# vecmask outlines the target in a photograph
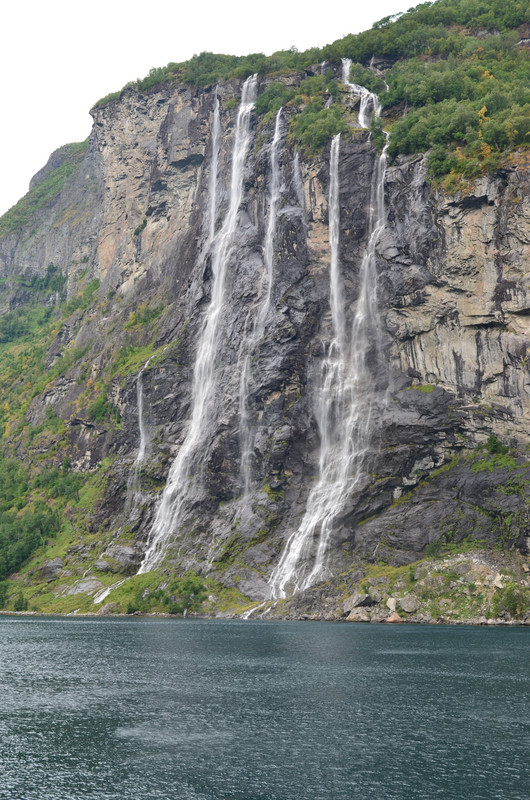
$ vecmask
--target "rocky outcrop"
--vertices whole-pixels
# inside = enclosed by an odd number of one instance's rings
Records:
[[[365,573],[360,580],[354,576],[344,575],[342,585],[315,587],[304,594],[255,607],[249,614],[253,618],[321,619],[350,622],[376,623],[401,622],[416,624],[479,624],[530,625],[528,562],[517,554],[492,551],[472,550],[433,559],[423,559],[411,565],[397,568],[382,563],[366,564]],[[344,585],[351,594],[344,599]],[[369,602],[358,603],[360,598],[370,598]],[[238,616],[235,608],[231,614]]]
[[[332,581],[375,558],[400,566],[418,559],[432,543],[470,538],[527,551],[530,523],[524,447],[529,431],[530,382],[528,375],[528,176],[510,168],[470,184],[466,192],[450,197],[429,188],[423,158],[402,159],[387,169],[385,184],[386,223],[376,253],[382,363],[373,364],[372,443],[364,472],[334,522],[326,576]],[[130,574],[139,567],[164,482],[188,431],[197,345],[214,283],[208,221],[211,190],[213,90],[197,91],[172,83],[143,94],[129,87],[118,100],[93,110],[94,126],[84,161],[52,204],[40,212],[33,237],[12,234],[0,239],[0,275],[43,274],[51,261],[69,276],[68,294],[74,297],[83,268],[100,281],[97,300],[66,323],[48,352],[50,367],[70,348],[89,349],[33,401],[27,414],[36,425],[49,405],[69,424],[70,461],[76,470],[91,471],[110,456],[106,490],[87,521],[88,530],[104,532],[92,555],[98,570]],[[319,436],[315,410],[322,360],[333,337],[329,309],[329,145],[318,158],[302,159],[299,173],[286,134],[280,150],[281,194],[274,243],[274,271],[270,313],[252,353],[245,412],[253,428],[250,492],[245,496],[240,467],[241,366],[264,287],[264,243],[268,222],[272,121],[254,120],[236,236],[231,248],[216,350],[208,423],[196,452],[192,478],[166,551],[167,565],[180,572],[192,569],[259,601],[268,597],[268,579],[292,532],[299,525],[318,470]],[[349,318],[358,300],[359,270],[367,244],[371,184],[376,156],[368,131],[354,130],[340,142],[340,260]],[[216,228],[220,228],[229,201],[232,146],[240,83],[219,84],[222,136],[217,183]],[[140,474],[140,501],[126,502],[139,441],[136,375],[145,362],[127,361],[127,346],[152,357],[142,377],[150,446]],[[87,381],[108,385],[106,400],[121,415],[121,428],[85,418],[78,409]],[[153,324],[133,327],[142,307],[156,310]],[[415,597],[403,597],[394,610],[403,615],[415,613]],[[344,614],[371,606],[365,602],[344,607]]]
[[[37,205],[26,228],[14,230],[0,238],[0,277],[5,278],[25,276],[45,276],[49,263],[53,265],[69,278],[69,290],[73,290],[76,276],[88,268],[94,276],[98,277],[99,269],[96,256],[98,239],[102,219],[105,178],[95,139],[92,135],[84,156],[79,155],[72,161],[72,173],[65,181],[59,193],[51,191],[48,202]],[[66,145],[51,155],[48,164],[31,180],[30,189],[35,190],[49,172],[62,168],[71,146]]]

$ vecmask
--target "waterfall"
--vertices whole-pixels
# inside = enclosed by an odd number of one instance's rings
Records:
[[[372,178],[368,241],[359,272],[359,292],[355,311],[349,332],[345,312],[346,304],[340,267],[339,249],[340,241],[339,162],[340,134],[332,140],[330,163],[329,216],[330,251],[330,303],[333,331],[333,338],[322,364],[320,385],[315,410],[320,434],[319,477],[309,495],[305,513],[299,528],[289,537],[279,562],[269,580],[272,599],[286,597],[287,588],[294,592],[306,589],[327,576],[326,558],[335,520],[343,513],[349,498],[361,479],[371,437],[373,378],[367,363],[368,357],[374,349],[378,351],[380,342],[377,308],[376,246],[385,225],[384,188],[386,164],[386,145],[377,161]],[[375,113],[379,114],[379,102],[373,104]],[[301,562],[307,563],[312,561],[312,567],[303,568]]]
[[[274,266],[273,262],[274,250],[274,241],[276,229],[278,205],[280,197],[281,179],[279,156],[282,133],[281,122],[282,110],[281,107],[276,116],[274,133],[270,153],[270,171],[271,177],[269,211],[268,221],[264,247],[264,255],[266,286],[265,294],[260,309],[258,317],[258,326],[256,338],[261,338],[265,324],[266,318],[269,311],[273,281]]]
[[[305,197],[303,181],[298,150],[295,154],[293,165],[293,178],[294,186],[298,203],[303,215],[305,216]]]
[[[251,333],[244,345],[245,351],[241,371],[239,400],[240,404],[240,438],[241,456],[240,469],[244,490],[244,497],[248,496],[252,474],[252,459],[254,436],[248,406],[249,397],[250,363],[253,354],[263,336],[270,307],[274,275],[274,244],[276,229],[278,207],[281,189],[281,174],[279,157],[282,134],[282,108],[276,114],[274,134],[270,150],[270,176],[269,213],[264,245],[264,275],[265,289],[262,285],[262,294]]]
[[[143,376],[143,375],[149,364],[149,359],[138,374],[136,383],[137,395],[138,422],[140,437],[140,442],[135,464],[138,466],[142,464],[144,460],[147,447],[149,442],[147,429],[145,421],[144,412]]]
[[[212,263],[212,281],[210,302],[204,318],[198,344],[194,368],[190,418],[186,436],[170,469],[167,481],[159,503],[153,524],[148,536],[146,552],[138,574],[147,572],[157,566],[163,558],[166,544],[172,533],[177,529],[188,490],[192,468],[197,464],[197,451],[207,429],[211,414],[215,380],[214,369],[219,340],[219,325],[225,301],[225,283],[227,267],[233,248],[239,210],[243,196],[243,176],[251,138],[251,114],[257,94],[257,75],[253,75],[245,81],[238,111],[233,145],[229,205],[222,226],[211,243]],[[210,192],[216,183],[210,179]],[[210,195],[210,210],[215,206]],[[216,134],[212,129],[212,146]],[[210,234],[213,225],[210,218]]]
[[[140,439],[137,455],[130,471],[127,486],[127,495],[125,508],[128,513],[136,506],[140,493],[140,473],[149,443],[149,437],[144,412],[143,375],[149,364],[149,359],[138,373],[136,381],[137,408],[138,414],[138,424]]]
[[[343,83],[349,87],[351,92],[360,96],[360,106],[358,114],[358,123],[361,128],[369,128],[371,119],[370,114],[371,107],[375,116],[379,118],[381,111],[381,104],[377,95],[371,92],[364,87],[350,82],[349,77],[352,63],[351,59],[345,59],[342,60],[343,71],[342,76]]]
[[[209,178],[209,233],[208,246],[211,246],[215,237],[215,229],[217,206],[217,182],[221,140],[220,107],[216,89],[212,127],[212,132],[211,136],[212,140],[211,166]]]
[[[103,602],[113,590],[117,588],[123,584],[127,579],[125,578],[121,580],[100,591],[94,595],[93,602],[94,604],[98,604]]]

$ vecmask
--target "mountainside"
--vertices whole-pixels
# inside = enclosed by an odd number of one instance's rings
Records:
[[[522,618],[528,613],[528,580],[523,569],[530,542],[528,321],[530,312],[528,271],[530,232],[528,159],[519,132],[501,142],[509,119],[500,107],[493,141],[493,111],[472,108],[473,126],[431,142],[427,133],[414,148],[407,121],[435,101],[411,103],[410,76],[449,56],[427,53],[416,70],[397,53],[370,51],[351,66],[360,38],[347,37],[336,56],[274,75],[224,74],[193,81],[175,67],[94,106],[89,142],[60,148],[33,180],[29,194],[0,221],[0,356],[2,441],[0,527],[0,599],[8,608],[63,611],[118,610],[218,612],[272,605],[271,614],[337,617],[369,603],[396,610],[375,587],[382,579],[403,592],[426,575],[409,572],[409,563],[444,555],[453,574],[458,553],[482,552],[457,572],[485,582],[480,602],[462,607],[460,616]],[[499,38],[498,60],[513,47],[523,64],[525,26],[518,16]],[[470,42],[489,38],[451,19],[428,28]],[[512,118],[528,119],[528,101],[514,84]],[[377,30],[401,31],[426,5],[398,20],[382,22]],[[454,118],[484,98],[454,96]],[[431,8],[448,12],[466,5],[442,2]],[[443,616],[439,606],[428,611],[431,619]],[[524,3],[507,4],[522,15]]]

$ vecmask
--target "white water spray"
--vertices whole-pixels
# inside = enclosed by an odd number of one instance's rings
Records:
[[[127,484],[127,496],[125,508],[128,513],[137,505],[140,495],[140,474],[149,444],[149,435],[144,412],[143,375],[149,364],[149,359],[144,365],[137,375],[136,386],[137,401],[138,425],[140,436],[138,451],[130,472]]]
[[[288,590],[294,592],[307,589],[320,579],[329,577],[326,560],[330,541],[336,521],[344,511],[363,474],[363,467],[370,447],[372,414],[373,378],[367,362],[370,352],[375,349],[377,354],[380,340],[377,310],[377,291],[375,249],[385,225],[384,188],[386,161],[386,146],[377,161],[372,180],[368,242],[359,273],[359,294],[349,335],[345,313],[346,304],[340,270],[339,248],[340,214],[339,189],[339,155],[340,139],[337,135],[332,142],[330,162],[329,219],[331,259],[330,270],[330,302],[333,330],[333,339],[322,365],[320,389],[316,405],[316,415],[321,438],[319,461],[319,478],[309,495],[305,513],[299,528],[290,537],[269,582],[272,598],[285,597]],[[377,115],[381,106],[377,103],[373,107]]]
[[[241,371],[239,399],[240,403],[240,440],[241,454],[240,469],[244,490],[244,497],[248,496],[252,474],[252,457],[254,438],[254,429],[251,423],[248,406],[251,357],[263,336],[271,302],[271,297],[274,279],[274,244],[276,229],[277,215],[281,189],[280,148],[283,133],[282,128],[282,108],[276,114],[274,134],[270,150],[270,176],[269,213],[264,245],[264,271],[262,285],[262,294],[251,333],[244,345],[244,355]]]
[[[150,571],[162,560],[168,540],[177,528],[188,491],[192,468],[197,462],[197,450],[208,427],[214,393],[215,374],[214,369],[219,340],[219,325],[225,301],[225,282],[227,267],[233,248],[239,210],[243,196],[243,175],[251,137],[250,121],[257,91],[257,74],[247,79],[243,86],[241,100],[237,116],[233,147],[229,207],[221,228],[212,242],[212,282],[210,303],[206,312],[199,340],[194,370],[190,421],[185,439],[170,469],[167,480],[148,539],[146,552],[138,574]]]
[[[299,154],[297,150],[294,157],[293,166],[293,181],[299,207],[300,207],[303,216],[305,216],[305,195],[300,160]]]
[[[146,369],[148,368],[150,360],[148,360],[140,371],[137,378],[137,397],[138,419],[140,438],[140,442],[135,464],[140,465],[143,463],[149,442],[148,433],[144,413],[143,375]]]
[[[211,246],[215,237],[215,229],[217,209],[217,181],[221,142],[220,107],[216,89],[212,127],[212,143],[211,166],[209,178],[209,233],[208,246]]]
[[[112,591],[122,585],[128,579],[124,579],[119,581],[102,590],[95,595],[93,599],[93,604],[98,604],[104,601]]]
[[[261,608],[265,606],[268,601],[264,601],[257,605],[252,607],[243,613],[240,617],[242,620],[246,620],[250,618],[253,613],[254,612]]]
[[[344,59],[341,60],[343,70],[342,77],[343,83],[349,87],[351,92],[360,96],[360,105],[358,115],[358,123],[361,128],[370,128],[371,116],[371,110],[375,117],[379,117],[381,112],[382,107],[378,96],[362,86],[350,82],[349,77],[352,63],[351,59]]]

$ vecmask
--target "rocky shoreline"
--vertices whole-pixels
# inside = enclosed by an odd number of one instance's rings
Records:
[[[382,564],[371,566],[356,582],[337,587],[333,593],[324,586],[278,602],[270,608],[256,608],[251,617],[339,621],[369,623],[386,623],[494,625],[530,625],[530,566],[527,559],[516,553],[498,553],[480,550],[446,556],[442,558],[426,559],[398,568]],[[336,591],[342,588],[342,596]]]
[[[97,593],[101,591],[101,583],[89,577],[84,581],[82,594],[60,591],[55,601],[45,606],[30,605],[29,610],[0,610],[0,614],[29,616],[48,615],[91,617],[114,616],[179,617],[185,616],[213,619],[249,619],[301,621],[326,621],[356,623],[490,625],[530,625],[530,559],[514,551],[494,551],[470,549],[466,552],[450,552],[399,566],[394,566],[384,562],[358,564],[350,571],[327,582],[282,599],[257,603],[237,592],[225,596],[213,587],[223,588],[205,578],[203,585],[204,600],[194,601],[185,613],[169,613],[162,604],[149,610],[131,606],[131,588],[127,589],[128,581],[136,582],[135,575],[124,579],[108,589],[108,598],[98,606]],[[58,605],[66,597],[77,600],[68,609]],[[167,580],[161,572],[157,582],[166,587]],[[150,589],[143,588],[145,597]]]

